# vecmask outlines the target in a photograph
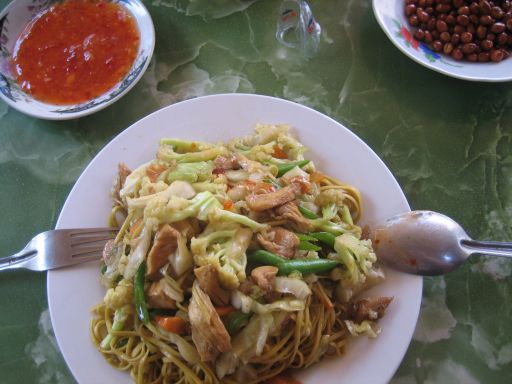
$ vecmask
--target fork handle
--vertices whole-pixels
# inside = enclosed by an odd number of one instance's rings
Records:
[[[7,257],[0,258],[0,271],[2,270],[18,268],[23,268],[26,262],[30,261],[31,259],[37,255],[37,250],[31,249],[25,249],[15,254]]]

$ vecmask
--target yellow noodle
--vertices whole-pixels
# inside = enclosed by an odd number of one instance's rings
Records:
[[[176,346],[171,343],[154,327],[154,334],[135,318],[134,314],[129,315],[129,321],[134,324],[131,331],[114,332],[118,341],[126,339],[121,346],[114,345],[109,350],[101,349],[100,342],[111,329],[114,311],[101,304],[93,308],[94,317],[91,323],[91,336],[97,347],[110,364],[121,370],[129,370],[136,383],[156,383],[213,384],[221,382],[215,377],[215,366],[201,362],[192,366],[182,358]],[[299,369],[316,363],[321,356],[320,348],[327,348],[322,339],[323,335],[328,335],[329,346],[337,355],[341,355],[349,335],[340,312],[325,307],[323,296],[327,296],[325,288],[320,280],[312,286],[312,296],[308,299],[305,309],[294,314],[289,322],[284,324],[279,336],[269,337],[261,355],[253,357],[249,362],[257,371],[257,379],[247,380],[247,384],[261,383],[291,368]],[[222,379],[223,383],[237,383],[232,377]]]
[[[320,190],[323,191],[329,189],[339,189],[343,191],[346,198],[348,202],[349,207],[354,223],[357,223],[360,218],[362,214],[362,196],[359,190],[355,187],[351,185],[341,182],[336,179],[326,175],[324,177],[319,184],[321,185]]]
[[[108,219],[108,223],[109,227],[119,227],[120,225],[117,215],[122,212],[126,217],[126,210],[123,206],[119,205],[116,205],[112,207],[111,212]]]

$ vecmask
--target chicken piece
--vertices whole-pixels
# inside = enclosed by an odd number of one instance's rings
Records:
[[[239,167],[251,173],[259,171],[267,167],[264,165],[260,162],[259,161],[251,160],[245,156],[238,152],[235,155],[239,164]]]
[[[296,202],[289,202],[275,209],[274,214],[275,218],[279,220],[287,220],[292,228],[296,229],[300,232],[304,233],[309,232],[313,230],[313,226],[308,219],[301,214],[299,210]]]
[[[197,349],[202,361],[207,362],[214,362],[219,353],[231,350],[231,338],[215,309],[209,297],[200,287],[198,283],[194,283],[192,290],[192,297],[188,309],[188,315],[191,323],[192,339]]]
[[[147,298],[149,307],[153,308],[172,309],[177,309],[176,301],[167,295],[164,288],[165,281],[162,279],[157,282],[153,282],[146,293]]]
[[[227,191],[227,194],[230,200],[234,202],[240,201],[245,199],[248,193],[247,188],[244,184],[240,183],[235,185]]]
[[[118,174],[116,178],[112,187],[111,194],[113,201],[117,204],[122,205],[122,201],[119,194],[128,176],[132,171],[123,163],[118,163]]]
[[[349,304],[349,309],[348,314],[350,318],[354,320],[355,323],[360,323],[366,320],[373,321],[380,319],[384,314],[386,309],[390,303],[393,299],[393,297],[379,297],[375,298],[363,298],[357,299]]]
[[[289,186],[283,188],[276,190],[278,191],[262,194],[251,194],[246,197],[246,201],[248,206],[251,210],[257,211],[261,211],[277,207],[290,202],[295,199],[295,193],[293,187]]]
[[[256,237],[259,244],[268,251],[275,253],[285,258],[290,259],[294,256],[300,242],[298,237],[292,232],[280,227],[274,227],[267,231],[258,233]]]
[[[274,266],[262,266],[252,269],[251,276],[256,283],[261,288],[266,292],[272,291],[275,279],[278,272],[278,268]]]
[[[232,155],[224,156],[218,156],[213,162],[215,167],[213,171],[214,174],[219,174],[223,173],[228,170],[239,169],[240,165],[237,158],[233,153]]]
[[[168,224],[162,224],[159,228],[155,236],[153,245],[148,253],[147,262],[147,270],[146,275],[153,278],[158,276],[159,269],[167,263],[170,255],[177,249],[178,244],[179,232],[174,228]]]
[[[216,268],[213,265],[209,264],[195,269],[194,273],[201,289],[209,296],[213,303],[217,306],[225,306],[229,304],[230,298],[230,293],[226,290],[220,286],[218,272]]]
[[[256,292],[260,293],[261,291],[259,287],[254,283],[252,279],[246,279],[245,281],[241,282],[237,290],[244,294],[248,296],[258,296],[254,294]]]
[[[193,218],[187,219],[172,223],[172,227],[177,230],[180,234],[184,236],[189,240],[198,235],[201,231],[197,219]]]

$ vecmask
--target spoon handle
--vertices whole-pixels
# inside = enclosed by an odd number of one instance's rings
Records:
[[[465,248],[471,253],[480,253],[495,256],[512,257],[512,243],[508,242],[484,241],[480,241],[469,239],[461,239],[461,245]]]

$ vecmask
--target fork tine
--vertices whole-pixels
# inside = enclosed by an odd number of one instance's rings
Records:
[[[105,242],[114,238],[114,236],[105,234],[106,235],[100,236],[95,236],[75,237],[71,237],[70,242],[70,246],[73,248],[80,246],[82,244],[88,244],[102,241],[101,242],[105,243]]]
[[[71,258],[80,258],[80,259],[88,257],[90,255],[97,255],[96,259],[102,256],[103,252],[103,247],[91,246],[89,247],[84,247],[79,249],[73,250],[71,254],[70,253]]]
[[[73,257],[68,259],[66,266],[69,266],[77,264],[85,263],[87,262],[100,260],[101,256],[101,253],[97,252],[98,253],[94,253],[78,257]]]
[[[75,229],[69,230],[69,236],[72,237],[77,237],[87,235],[106,233],[113,233],[117,232],[120,228],[108,227],[98,227],[96,228],[91,228]]]

